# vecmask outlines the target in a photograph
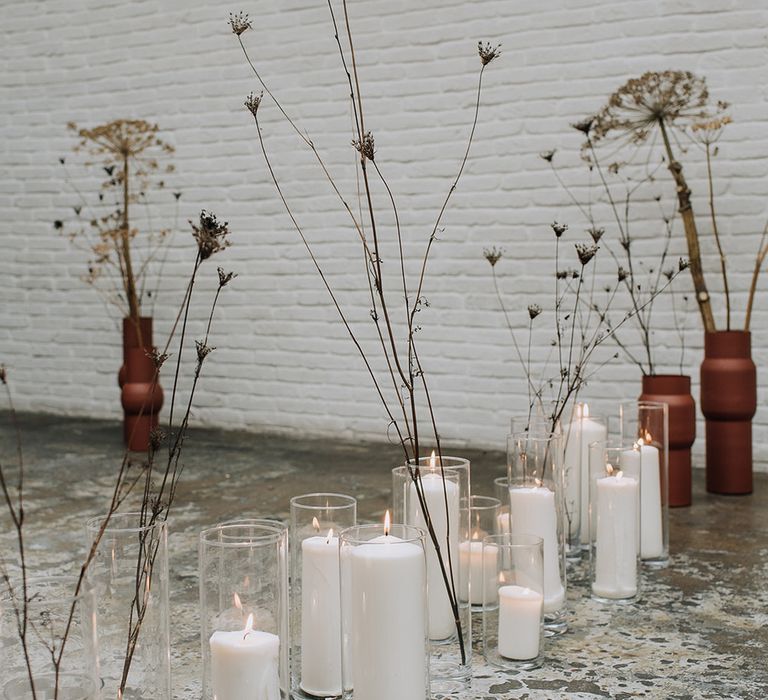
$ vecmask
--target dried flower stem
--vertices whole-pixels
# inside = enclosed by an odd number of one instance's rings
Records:
[[[757,284],[763,263],[768,255],[768,241],[765,240],[768,236],[768,223],[767,223],[761,236],[750,286],[748,301],[746,311],[744,330],[749,331],[750,329],[751,319],[754,300],[757,288]]]
[[[719,256],[724,288],[724,293],[726,305],[726,317],[727,321],[726,330],[731,330],[731,307],[727,271],[726,257],[721,244],[717,222],[714,199],[714,194],[713,179],[711,157],[711,144],[708,140],[705,144],[705,149],[707,169],[708,199],[710,215],[714,237]]]

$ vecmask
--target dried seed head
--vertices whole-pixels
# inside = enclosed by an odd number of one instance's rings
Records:
[[[374,161],[375,153],[375,149],[374,138],[369,130],[364,135],[362,139],[353,139],[352,144],[357,151],[367,160]]]
[[[627,271],[622,267],[620,266],[618,269],[617,274],[618,282],[620,283],[627,279],[628,275]]]
[[[681,272],[689,268],[690,264],[688,260],[684,259],[681,257],[678,262],[678,270]]]
[[[241,11],[235,14],[231,13],[229,15],[229,22],[233,33],[239,36],[247,30],[252,28],[252,26],[248,14]]]
[[[478,52],[483,66],[485,66],[501,55],[501,44],[493,46],[488,42],[483,43],[481,40],[478,44]]]
[[[4,365],[0,365],[0,383],[5,384],[3,385],[7,384],[7,371],[5,366]]]
[[[539,154],[540,158],[541,158],[547,162],[551,163],[552,162],[556,152],[556,149],[551,149],[553,150],[544,151]]]
[[[568,224],[561,224],[555,221],[550,225],[557,238],[560,238],[567,229],[568,231]]]
[[[219,223],[216,216],[202,209],[199,220],[199,225],[190,221],[193,231],[193,235],[198,245],[200,259],[205,260],[213,255],[229,246],[229,242],[225,239],[229,233],[228,222]]]
[[[167,434],[159,427],[152,430],[149,437],[150,445],[152,451],[157,451],[165,439]]]
[[[146,356],[152,359],[155,368],[159,370],[162,366],[169,356],[167,353],[162,353],[157,350],[157,348],[153,348],[151,351],[146,353]]]
[[[244,102],[245,107],[252,113],[255,119],[257,116],[257,112],[263,97],[263,91],[257,95],[255,93],[251,92]]]
[[[203,341],[195,340],[198,362],[202,363],[207,356],[215,349],[215,347],[209,346]]]
[[[218,267],[217,269],[219,280],[219,287],[222,288],[226,286],[229,282],[237,276],[234,272],[225,273],[222,267]]]
[[[486,259],[492,267],[502,258],[503,254],[503,249],[494,247],[484,249],[483,254]]]
[[[528,306],[528,311],[529,317],[532,322],[535,318],[542,313],[542,308],[537,304],[533,304]]]
[[[605,228],[598,228],[593,226],[587,229],[587,233],[592,237],[593,241],[597,244],[605,233]]]
[[[595,121],[595,116],[589,116],[575,123],[570,124],[573,128],[581,132],[587,136],[589,136],[590,132]]]
[[[575,246],[579,260],[582,266],[588,265],[599,249],[599,246],[595,245],[579,244],[575,244]]]

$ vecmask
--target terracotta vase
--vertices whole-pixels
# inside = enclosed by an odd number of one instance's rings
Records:
[[[674,507],[691,505],[691,448],[696,438],[696,415],[695,402],[691,394],[691,378],[684,375],[644,375],[642,381],[642,392],[638,401],[650,401],[666,403],[669,408],[668,442],[669,446],[669,468],[668,472],[669,488],[669,505]]]
[[[140,317],[138,326],[129,317],[123,319],[122,331],[123,341],[123,362],[118,374],[118,383],[121,389],[125,382],[127,369],[126,366],[128,349],[142,346],[149,348],[153,347],[153,319],[150,317]]]
[[[751,358],[751,334],[747,331],[718,331],[705,334],[705,358],[701,366],[701,408],[706,420],[706,485],[709,492],[723,494],[748,494],[752,492],[752,420],[757,406],[756,383],[756,367]]]
[[[148,356],[146,348],[128,348],[127,355],[125,381],[121,393],[121,401],[124,412],[124,431],[127,448],[132,451],[145,451],[149,448],[151,433],[159,424],[159,412],[163,403],[163,390],[155,379],[155,367],[152,358]]]

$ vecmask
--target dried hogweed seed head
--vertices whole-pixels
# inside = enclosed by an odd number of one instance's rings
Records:
[[[551,149],[553,150],[544,151],[539,154],[540,158],[541,158],[547,162],[551,163],[556,153],[556,149]]]
[[[244,104],[254,117],[255,119],[257,116],[257,112],[263,97],[263,91],[257,95],[255,93],[251,92],[244,102]]]
[[[589,136],[590,132],[595,121],[595,116],[590,116],[570,125],[575,129],[581,132],[587,136]]]
[[[494,247],[484,249],[483,254],[486,259],[492,267],[500,260],[503,254],[503,249]]]
[[[599,246],[595,245],[579,244],[575,244],[575,246],[579,260],[582,266],[588,265],[599,249]]]
[[[542,313],[542,308],[537,304],[533,304],[528,306],[528,312],[530,320],[534,320],[536,317]]]
[[[487,42],[478,41],[478,52],[483,66],[485,66],[501,55],[501,44],[494,46]]]
[[[617,274],[618,282],[622,282],[626,280],[628,276],[627,272],[624,268],[620,266],[618,269]]]
[[[688,260],[684,259],[681,257],[678,262],[678,270],[681,272],[689,268],[690,264]]]
[[[199,254],[201,260],[205,260],[213,255],[229,246],[229,242],[226,238],[229,233],[228,222],[219,223],[215,214],[202,210],[199,219],[199,224],[189,221],[193,231],[193,235],[198,245]]]
[[[248,13],[241,12],[229,14],[229,22],[233,33],[239,36],[247,30],[252,28]]]
[[[375,147],[374,138],[369,130],[364,135],[362,139],[353,139],[352,144],[357,151],[367,160],[374,161],[375,153]]]
[[[568,231],[568,224],[561,224],[555,221],[550,225],[557,238],[560,238],[567,229]]]
[[[598,243],[604,234],[605,233],[605,229],[601,227],[599,228],[595,227],[591,227],[586,231],[593,239],[594,243]]]
[[[215,349],[215,347],[209,346],[203,341],[195,340],[198,362],[202,363],[207,356]]]
[[[221,267],[217,267],[217,271],[219,279],[219,284],[220,288],[224,287],[233,279],[238,276],[234,272],[230,272],[226,273]]]

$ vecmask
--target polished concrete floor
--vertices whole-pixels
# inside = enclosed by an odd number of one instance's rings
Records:
[[[569,579],[570,630],[562,637],[547,641],[545,666],[532,672],[504,673],[485,665],[476,642],[473,685],[460,696],[467,699],[506,698],[768,698],[768,475],[757,475],[753,496],[724,498],[704,493],[702,473],[696,471],[693,507],[671,511],[671,565],[666,570],[646,572],[643,599],[631,606],[604,606],[586,597],[586,565],[574,566]],[[191,430],[183,457],[186,466],[170,525],[171,615],[173,620],[172,651],[175,697],[184,700],[199,699],[199,639],[197,605],[197,534],[204,526],[242,516],[286,518],[291,495],[330,490],[357,496],[362,519],[379,520],[388,504],[391,467],[400,461],[396,447],[208,430]],[[21,416],[28,473],[27,494],[28,543],[32,569],[55,573],[75,568],[83,552],[82,526],[87,517],[102,512],[122,453],[119,425],[109,422],[26,414]],[[491,495],[493,478],[503,473],[503,454],[471,452],[473,490]],[[13,448],[5,414],[0,414],[0,458],[9,461]],[[10,552],[13,542],[0,511],[2,553]]]

